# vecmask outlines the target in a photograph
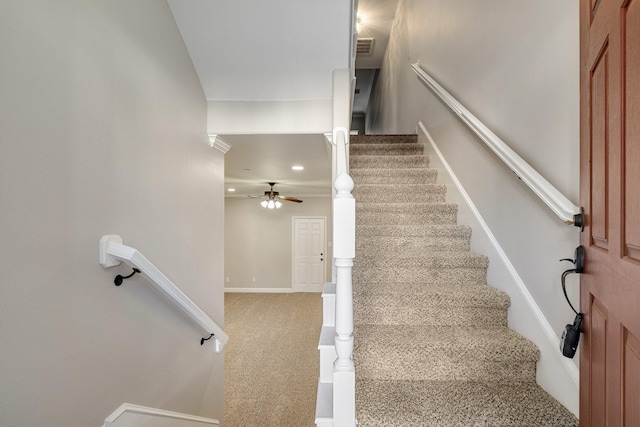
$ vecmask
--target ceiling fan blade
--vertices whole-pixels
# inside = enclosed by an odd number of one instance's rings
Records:
[[[282,200],[298,203],[302,203],[303,201],[299,199],[291,197],[280,196],[279,198]]]

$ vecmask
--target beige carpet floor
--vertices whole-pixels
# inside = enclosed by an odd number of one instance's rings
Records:
[[[225,295],[225,329],[231,338],[225,348],[225,404],[224,427],[287,427],[298,427],[315,426],[315,405],[319,372],[319,357],[317,348],[322,317],[322,303],[320,294],[239,294],[231,293]]]

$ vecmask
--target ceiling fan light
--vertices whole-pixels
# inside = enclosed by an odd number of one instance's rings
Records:
[[[269,200],[267,206],[267,208],[272,209],[274,209],[275,205],[275,202],[273,200]]]
[[[265,200],[264,200],[260,203],[263,208],[267,208],[268,202]]]
[[[280,208],[282,205],[282,203],[281,202],[276,200],[275,202],[275,206],[276,208]]]

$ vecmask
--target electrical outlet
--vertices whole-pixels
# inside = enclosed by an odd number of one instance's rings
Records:
[[[254,277],[252,278],[252,282],[256,283],[254,282],[256,282],[256,278]]]
[[[230,282],[230,278],[227,276],[225,280],[227,284],[228,283]]]

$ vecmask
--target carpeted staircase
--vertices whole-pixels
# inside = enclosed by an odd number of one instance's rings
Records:
[[[578,425],[576,418],[536,384],[535,376],[538,348],[533,344],[507,328],[508,295],[487,285],[486,274],[489,259],[469,251],[471,228],[457,224],[457,205],[445,202],[446,188],[437,183],[437,172],[429,168],[429,161],[415,135],[392,136],[353,136],[350,145],[350,172],[355,182],[354,194],[357,202],[356,227],[356,260],[353,272],[357,417],[360,426],[419,426],[450,427],[454,426],[565,427]]]

